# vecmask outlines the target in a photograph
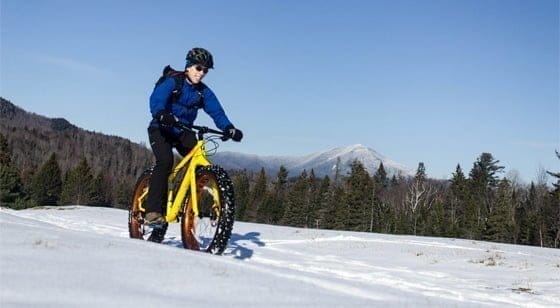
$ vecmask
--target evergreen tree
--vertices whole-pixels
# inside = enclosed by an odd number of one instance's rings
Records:
[[[131,205],[133,192],[135,184],[126,181],[122,181],[113,187],[112,191],[113,199],[113,207],[123,209],[127,209]]]
[[[93,192],[93,183],[94,179],[87,161],[84,157],[80,162],[76,168],[67,172],[63,185],[61,196],[61,203],[64,205],[74,204],[81,205],[87,205],[91,203]]]
[[[0,206],[5,206],[15,208],[19,208],[28,206],[24,202],[25,195],[24,188],[16,168],[12,163],[11,158],[11,153],[6,138],[0,134]]]
[[[560,172],[555,172],[547,171],[547,173],[556,178],[556,183],[553,183],[554,190],[547,196],[546,208],[547,206],[548,221],[547,225],[549,226],[547,232],[552,240],[550,246],[556,248],[560,248]],[[560,158],[560,153],[556,151],[556,155],[559,160]]]
[[[23,186],[19,178],[17,170],[10,164],[0,164],[0,206],[15,207],[18,200],[23,198],[24,196]]]
[[[30,195],[34,203],[38,205],[57,205],[59,200],[62,189],[62,174],[55,154],[53,153],[31,180],[29,188]]]
[[[280,166],[279,170],[275,180],[274,185],[273,197],[271,198],[273,201],[269,210],[270,214],[270,222],[273,224],[278,224],[281,220],[284,214],[287,195],[288,185],[288,170],[284,166]]]
[[[390,186],[396,186],[400,184],[400,183],[396,175],[394,173],[393,175],[390,182]]]
[[[337,185],[333,185],[331,190],[332,194],[330,195],[329,202],[327,206],[327,210],[325,216],[325,224],[327,229],[345,230],[349,224],[349,220],[348,207],[346,201],[346,193],[343,187]]]
[[[494,159],[491,153],[482,153],[474,164],[470,172],[469,189],[470,196],[468,205],[469,211],[475,214],[473,225],[467,231],[470,238],[477,239],[481,239],[485,229],[488,216],[492,209],[494,196],[493,196],[498,180],[498,173],[503,171],[504,167],[498,165],[499,161]]]
[[[376,171],[374,175],[374,182],[376,186],[379,189],[385,188],[389,185],[389,181],[387,177],[387,173],[385,170],[383,163],[381,162],[378,169]]]
[[[102,172],[99,172],[96,177],[92,180],[91,187],[91,198],[89,204],[95,206],[108,206],[111,204],[110,191],[110,185],[109,181]]]
[[[11,163],[11,153],[8,146],[8,142],[4,135],[0,133],[0,165],[10,165]]]
[[[319,211],[321,208],[322,197],[319,191],[320,188],[318,180],[313,169],[312,169],[309,176],[308,181],[307,200],[308,204],[307,204],[305,216],[306,222],[306,227],[317,227],[319,218]]]
[[[322,180],[318,191],[316,201],[317,207],[316,228],[328,228],[328,219],[327,217],[330,213],[329,209],[331,198],[331,185],[329,176],[324,176]]]
[[[434,203],[432,210],[428,213],[429,217],[426,231],[425,235],[440,237],[447,235],[446,225],[447,227],[445,216],[444,204],[442,200],[437,199]]]
[[[236,208],[235,217],[236,220],[242,220],[245,216],[246,210],[249,202],[250,194],[250,187],[249,178],[245,169],[243,171],[233,177],[233,184],[235,191],[235,204]]]
[[[484,232],[484,239],[491,241],[508,243],[512,242],[512,235],[513,227],[511,223],[512,197],[512,188],[510,182],[505,178],[499,182],[499,186],[497,192],[497,197],[495,205],[489,215],[486,228]]]
[[[259,209],[262,205],[264,203],[267,191],[267,179],[265,170],[262,167],[257,176],[256,182],[251,192],[250,197],[250,201],[246,209],[245,215],[243,219],[244,221],[253,222],[257,222],[257,214]]]
[[[307,173],[305,169],[293,185],[292,189],[288,192],[287,201],[283,217],[281,221],[283,225],[298,227],[306,227],[307,222],[306,219],[306,215],[309,203],[309,194],[308,196],[309,182]]]
[[[476,228],[476,209],[468,203],[469,198],[468,185],[468,181],[464,174],[460,165],[458,164],[451,180],[450,189],[451,195],[449,199],[449,205],[447,211],[448,220],[450,224],[448,229],[449,235],[459,237],[469,233]]]
[[[490,188],[496,188],[498,181],[498,173],[503,172],[504,166],[498,166],[499,160],[495,160],[491,153],[482,153],[475,163],[474,162],[473,168],[470,173],[470,178],[480,187],[485,189]]]
[[[351,170],[346,182],[346,204],[348,215],[347,230],[356,231],[367,231],[370,229],[371,213],[374,210],[372,200],[374,189],[372,181],[363,164],[359,160],[354,160],[351,164]]]
[[[538,241],[535,230],[536,224],[536,201],[537,195],[535,183],[531,182],[527,195],[526,200],[515,209],[516,233],[517,244],[532,245],[536,245]]]

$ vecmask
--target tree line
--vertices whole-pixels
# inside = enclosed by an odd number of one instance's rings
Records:
[[[16,209],[20,209],[38,206],[52,205],[50,206],[76,204],[96,206],[112,206],[122,208],[127,208],[132,192],[133,183],[112,178],[102,171],[94,173],[87,160],[83,157],[76,167],[63,172],[56,156],[53,152],[46,162],[24,180],[20,171],[14,162],[6,138],[0,133],[0,205]]]
[[[382,163],[374,174],[370,174],[359,161],[352,162],[350,174],[332,179],[328,177],[317,178],[313,171],[304,171],[296,178],[289,178],[287,171],[283,166],[270,181],[263,168],[255,174],[244,171],[232,173],[236,195],[236,219],[243,221],[299,227],[416,235],[459,238],[560,248],[560,173],[547,172],[557,181],[550,188],[545,181],[524,186],[499,175],[503,169],[490,153],[482,153],[474,163],[467,176],[459,164],[449,181],[428,179],[424,163],[419,163],[416,174],[412,179],[396,176],[388,177]]]
[[[241,221],[309,228],[314,228],[460,238],[560,248],[560,172],[547,172],[557,181],[550,188],[545,180],[525,186],[513,182],[500,174],[504,168],[490,153],[482,153],[474,163],[467,176],[458,164],[450,181],[435,180],[428,177],[423,163],[419,163],[415,176],[411,179],[395,175],[389,178],[382,163],[372,176],[358,160],[351,162],[351,171],[346,175],[318,178],[313,171],[304,171],[296,177],[289,177],[289,171],[281,166],[274,177],[268,176],[263,168],[255,173],[246,170],[229,172],[234,182],[236,201],[236,219]],[[73,204],[127,208],[131,197],[134,183],[119,180],[103,172],[94,172],[86,158],[82,158],[76,166],[63,172],[54,153],[24,181],[14,162],[6,138],[0,134],[0,205],[18,209],[46,205],[69,205]]]

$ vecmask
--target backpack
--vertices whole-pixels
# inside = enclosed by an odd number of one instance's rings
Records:
[[[179,99],[185,78],[185,71],[178,71],[174,69],[169,65],[164,67],[162,76],[159,78],[155,84],[155,88],[162,83],[166,78],[171,77],[175,80],[175,87],[169,100],[170,103],[174,103]],[[199,99],[196,103],[192,105],[192,108],[198,109],[203,107],[204,103],[204,98],[202,92],[201,93],[202,87],[202,83],[196,86],[199,95]]]
[[[159,78],[155,84],[155,87],[159,86],[166,78],[171,77],[174,79],[175,83],[175,87],[172,93],[170,100],[170,102],[175,102],[180,97],[182,86],[184,82],[185,78],[184,72],[179,71],[175,70],[169,65],[168,65],[164,67],[162,76]]]

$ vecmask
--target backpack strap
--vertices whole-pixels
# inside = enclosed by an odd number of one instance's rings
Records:
[[[170,100],[170,102],[176,102],[179,98],[181,94],[181,92],[185,79],[185,77],[184,72],[176,71],[170,74],[170,76],[174,79],[175,85],[175,87],[172,93]]]
[[[168,65],[164,67],[162,75],[157,81],[155,84],[155,88],[156,87],[162,83],[166,78],[171,77],[174,79],[175,85],[174,89],[170,98],[169,102],[176,102],[180,96],[182,88],[185,78],[184,72],[175,70],[169,65]]]

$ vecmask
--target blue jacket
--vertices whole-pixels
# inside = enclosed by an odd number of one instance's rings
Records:
[[[195,85],[190,84],[187,80],[184,81],[180,96],[175,102],[169,102],[172,92],[175,88],[175,79],[172,77],[167,77],[162,83],[155,87],[150,97],[150,110],[153,118],[149,127],[159,127],[158,120],[155,118],[158,113],[163,110],[170,112],[178,118],[180,122],[189,126],[193,124],[198,114],[198,109],[196,105],[200,98],[199,91],[203,96],[203,104],[202,108],[213,120],[217,128],[224,130],[229,126],[233,126],[227,117],[221,105],[216,96],[211,89],[202,83]],[[179,129],[172,129],[175,134],[179,133]]]

